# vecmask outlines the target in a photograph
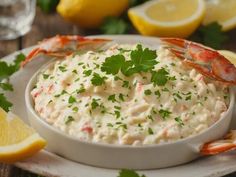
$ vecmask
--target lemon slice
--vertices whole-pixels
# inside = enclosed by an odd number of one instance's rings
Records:
[[[236,0],[207,0],[206,2],[206,6],[207,12],[206,10],[206,15],[203,21],[203,24],[206,25],[212,22],[214,22],[216,21],[222,25],[222,29],[223,31],[227,31],[235,27],[236,27]]]
[[[225,57],[232,63],[236,66],[236,53],[235,53],[231,51],[225,50],[219,50],[219,53]]]
[[[109,16],[118,16],[122,14],[127,8],[129,4],[129,0],[60,0],[60,1],[57,7],[57,12],[63,17],[67,20],[79,25],[80,27],[87,28],[94,28],[99,27],[105,18]]]
[[[144,35],[171,37],[187,37],[194,32],[201,22],[205,13],[205,4],[204,0],[153,0],[145,3],[139,6],[137,6],[128,10],[128,15],[133,24],[140,33]]]
[[[0,162],[5,163],[13,163],[20,160],[24,159],[33,155],[36,153],[46,145],[46,141],[37,134],[32,128],[25,124],[22,120],[12,113],[6,113],[1,107],[0,110]]]

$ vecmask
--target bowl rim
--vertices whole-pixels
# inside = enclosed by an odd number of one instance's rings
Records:
[[[94,146],[110,148],[117,148],[134,149],[134,148],[138,149],[142,149],[162,147],[169,146],[175,144],[185,143],[189,141],[193,140],[199,137],[218,126],[218,125],[222,123],[223,119],[225,119],[229,113],[233,110],[235,101],[235,87],[229,87],[229,91],[230,99],[229,105],[227,111],[223,113],[219,120],[203,131],[198,134],[194,135],[181,139],[176,140],[171,142],[165,142],[157,144],[148,144],[140,146],[125,145],[117,144],[112,144],[97,142],[92,142],[80,140],[77,138],[67,134],[66,133],[51,125],[41,118],[36,112],[33,106],[33,101],[30,93],[32,89],[35,84],[39,74],[43,71],[45,70],[57,61],[59,61],[60,60],[53,59],[52,60],[42,65],[31,77],[27,84],[25,91],[25,100],[27,112],[29,111],[33,116],[33,118],[37,120],[39,122],[46,128],[61,136],[70,140],[89,145]],[[203,142],[199,145],[201,145],[207,142]],[[99,37],[99,35],[93,37],[95,37],[95,38]],[[94,36],[89,36],[90,38]],[[126,37],[129,35],[125,35]],[[134,35],[132,36],[136,36],[138,35]],[[151,38],[153,37],[149,37],[147,38]],[[29,117],[28,115],[28,119],[30,119]]]

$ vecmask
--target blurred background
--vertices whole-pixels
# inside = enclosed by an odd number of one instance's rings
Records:
[[[37,44],[37,42],[45,38],[60,34],[74,34],[83,35],[106,34],[138,34],[152,36],[170,36],[190,39],[204,44],[217,49],[224,49],[236,51],[236,29],[234,29],[236,25],[236,0],[0,0],[0,58],[17,50]]]

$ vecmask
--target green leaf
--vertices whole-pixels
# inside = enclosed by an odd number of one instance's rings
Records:
[[[91,83],[95,86],[99,86],[105,83],[105,81],[106,77],[101,77],[98,73],[94,73],[93,76],[92,80],[91,78]]]
[[[222,45],[228,38],[226,34],[222,30],[222,26],[216,22],[215,22],[208,24],[209,25],[199,27],[199,29],[190,37],[190,41],[191,40],[202,43],[207,46],[211,47],[215,49],[221,49]]]
[[[72,104],[72,103],[76,102],[76,98],[72,96],[70,96],[68,100],[68,103]]]
[[[119,176],[117,177],[147,177],[144,175],[140,176],[138,173],[133,170],[125,169],[123,169],[119,171]]]
[[[10,106],[11,108],[13,104],[7,100],[5,96],[3,95],[5,94],[0,93],[0,107],[3,108],[7,113],[10,109]]]
[[[155,71],[152,72],[151,83],[152,81],[155,87],[155,85],[162,86],[163,86],[167,83],[168,79],[168,74],[169,74],[163,67],[161,70],[160,68],[157,72]]]
[[[91,105],[92,109],[96,109],[99,105],[96,99],[93,98],[92,101]]]
[[[106,17],[101,27],[101,31],[105,34],[124,34],[129,30],[130,26],[131,25],[124,20],[124,19],[116,17]]]
[[[177,122],[179,126],[184,126],[184,124],[181,118],[180,117],[176,117],[175,120]]]
[[[109,102],[110,101],[113,102],[113,103],[117,101],[115,97],[115,94],[111,95],[108,97]]]
[[[106,58],[104,63],[102,63],[101,71],[106,72],[106,74],[112,74],[114,75],[118,73],[122,66],[123,64],[124,66],[125,61],[125,57],[122,55],[112,55],[114,56],[108,57]]]
[[[72,116],[68,116],[65,121],[66,126],[67,125],[71,122],[75,120]]]
[[[37,4],[41,9],[43,12],[48,13],[49,13],[54,11],[56,7],[59,2],[59,0],[37,0]]]
[[[159,111],[160,116],[164,119],[164,120],[170,116],[171,112],[167,110],[161,109]]]
[[[0,83],[0,88],[1,88],[6,91],[13,91],[13,86],[9,83]]]
[[[147,48],[143,49],[141,44],[138,44],[137,47],[137,49],[131,52],[131,60],[135,66],[137,69],[138,67],[139,72],[144,71],[142,72],[146,72],[154,68],[154,65],[157,64],[157,61],[155,60],[157,56],[156,52],[155,50],[151,50]]]

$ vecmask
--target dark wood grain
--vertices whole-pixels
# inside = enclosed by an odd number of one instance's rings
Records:
[[[77,34],[84,35],[95,34],[99,32],[97,31],[86,31],[80,30],[76,27],[71,24],[66,22],[57,14],[43,14],[38,8],[37,10],[36,17],[33,24],[31,31],[26,35],[22,38],[22,47],[25,48],[34,45],[39,41],[46,37],[50,37],[55,35],[58,34]],[[0,177],[41,177],[39,176],[31,173],[20,169],[11,165],[1,164],[0,165]],[[1,41],[0,44],[0,57],[3,57],[19,49],[19,40],[17,39],[18,40],[5,41]],[[226,49],[231,50],[236,52],[236,29],[234,30],[233,30],[228,33],[229,37],[229,41],[225,44],[223,48]],[[224,177],[236,177],[236,173],[235,173],[228,175]]]

